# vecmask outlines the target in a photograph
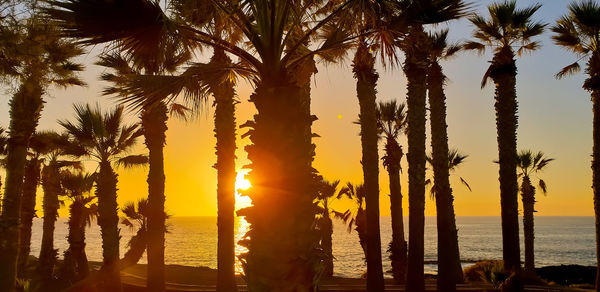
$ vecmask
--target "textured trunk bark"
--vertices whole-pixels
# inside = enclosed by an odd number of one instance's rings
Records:
[[[316,213],[312,203],[316,197],[317,185],[312,164],[314,153],[314,146],[311,141],[311,124],[315,118],[306,113],[306,98],[303,94],[304,84],[290,83],[283,73],[272,75],[277,77],[265,77],[250,99],[255,105],[258,111],[253,120],[244,125],[250,128],[249,134],[252,145],[246,146],[248,157],[252,162],[249,179],[254,185],[247,193],[252,200],[253,206],[240,212],[250,224],[250,229],[242,243],[250,249],[243,257],[243,264],[249,291],[312,291],[315,286],[315,273],[321,259],[314,249],[318,245],[319,233],[313,228]]]
[[[426,81],[428,60],[425,46],[427,37],[421,25],[415,25],[410,28],[407,41],[408,45],[405,49],[406,60],[403,69],[407,78],[407,91],[408,147],[407,161],[409,165],[408,169],[409,181],[409,243],[408,256],[407,291],[421,292],[425,290],[424,273],[424,230],[425,218],[424,214],[425,202],[425,142],[426,134],[425,130],[426,124]]]
[[[332,244],[333,224],[331,219],[329,216],[329,210],[326,210],[327,213],[324,214],[321,225],[323,236],[321,240],[322,249],[326,257],[324,261],[324,269],[323,276],[328,277],[332,277],[334,272],[333,256],[332,249]]]
[[[393,137],[388,137],[386,144],[386,153],[387,169],[389,176],[389,182],[391,210],[392,240],[389,247],[390,257],[392,269],[392,273],[394,280],[397,284],[402,284],[406,282],[407,258],[407,243],[405,239],[404,230],[403,216],[402,197],[400,179],[400,163],[403,156],[403,152],[401,147]]]
[[[21,86],[9,103],[11,119],[9,129],[9,138],[7,147],[6,164],[6,173],[5,190],[3,196],[2,210],[0,224],[0,291],[14,292],[17,269],[17,259],[19,252],[19,222],[22,190],[28,143],[37,126],[43,105],[42,95],[43,91],[37,78],[31,77],[23,82]]]
[[[96,195],[98,199],[98,223],[101,229],[102,244],[103,252],[103,264],[101,268],[102,277],[101,290],[106,291],[115,291],[117,292],[122,290],[119,269],[119,243],[120,237],[118,225],[119,219],[117,212],[117,175],[108,161],[102,161],[100,164],[99,174],[96,186]]]
[[[164,205],[165,203],[165,185],[164,162],[163,150],[166,142],[167,120],[167,116],[168,110],[166,105],[161,102],[142,113],[142,126],[146,145],[149,150],[149,171],[147,180],[149,193],[148,194],[148,204],[149,208],[148,221],[148,244],[147,287],[148,291],[160,292],[165,291],[165,268],[164,259],[165,237],[166,228],[165,225],[166,218]]]
[[[24,278],[26,274],[28,261],[30,250],[32,225],[32,221],[36,214],[35,215],[36,194],[40,179],[41,163],[37,157],[33,157],[27,162],[24,177],[24,182],[20,217],[21,221],[20,234],[20,247],[18,259],[18,266],[17,270],[19,277]]]
[[[357,93],[360,109],[361,142],[362,146],[362,163],[364,183],[366,196],[365,200],[366,206],[366,237],[367,284],[367,291],[385,291],[383,279],[379,215],[379,188],[378,177],[379,171],[378,144],[378,135],[376,109],[376,87],[378,76],[374,68],[375,59],[364,42],[358,47],[353,63],[353,69],[354,75],[357,80]]]
[[[216,166],[217,172],[218,241],[217,254],[217,292],[233,292],[237,291],[235,279],[235,244],[234,231],[235,209],[235,188],[236,172],[235,165],[236,137],[235,106],[236,102],[233,82],[227,81],[223,83],[210,85],[214,97],[215,111],[214,117],[215,127],[214,131],[217,142],[216,148],[217,160]],[[221,50],[216,50],[210,62],[220,64],[230,64],[232,60]]]
[[[449,154],[448,139],[446,117],[446,97],[443,89],[445,78],[441,66],[436,62],[432,62],[428,75],[428,82],[430,113],[431,139],[434,179],[435,196],[437,215],[438,247],[438,276],[437,287],[438,291],[456,291],[456,283],[462,279],[457,279],[458,272],[457,267],[461,274],[458,241],[454,209],[453,204],[454,199],[449,179]]]
[[[73,280],[78,281],[88,276],[89,272],[89,268],[85,251],[85,230],[86,206],[79,202],[75,201],[71,206],[70,210],[69,229],[68,241],[69,243],[69,250],[73,258],[73,263],[75,266]]]
[[[44,214],[43,221],[43,230],[41,246],[37,270],[37,274],[42,284],[42,288],[52,280],[57,253],[53,246],[54,238],[55,224],[58,216],[59,202],[58,197],[62,190],[60,185],[59,170],[55,161],[52,161],[42,169],[42,185],[44,193],[43,198],[43,210]]]
[[[495,102],[498,148],[499,152],[499,172],[503,247],[503,257],[505,271],[519,272],[521,268],[520,263],[520,249],[518,215],[518,186],[516,170],[517,164],[517,139],[516,134],[518,122],[517,117],[516,76],[516,67],[514,59],[514,54],[510,48],[504,48],[493,57],[491,76],[496,86],[495,93]]]
[[[523,207],[523,224],[525,256],[525,260],[524,271],[530,275],[535,275],[534,242],[534,215],[535,193],[535,189],[531,183],[529,176],[523,176],[523,179],[521,187],[521,191]]]
[[[593,115],[593,155],[592,162],[593,184],[593,196],[595,216],[596,242],[596,247],[597,267],[600,267],[600,89],[592,90]],[[597,269],[596,282],[596,291],[600,291],[600,268]]]

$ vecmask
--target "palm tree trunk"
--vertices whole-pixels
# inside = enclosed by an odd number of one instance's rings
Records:
[[[19,277],[23,278],[27,271],[27,265],[30,252],[32,222],[35,215],[36,194],[38,185],[40,180],[40,169],[41,165],[40,160],[36,157],[29,159],[26,165],[24,177],[23,193],[21,205],[20,247],[18,261],[18,269],[17,269]]]
[[[516,68],[513,51],[509,47],[503,49],[494,56],[491,67],[491,76],[496,86],[495,94],[496,104],[495,102],[498,147],[499,151],[499,173],[501,204],[503,251],[504,268],[508,271],[520,272],[520,257],[518,213],[518,187],[516,170],[517,164],[517,141],[516,134],[518,122],[517,118],[516,81]]]
[[[98,178],[96,185],[96,195],[98,199],[98,223],[101,229],[102,244],[103,252],[103,265],[100,272],[104,273],[102,287],[103,291],[115,291],[117,292],[122,290],[119,269],[119,241],[120,237],[118,225],[119,219],[117,212],[117,175],[112,168],[109,161],[101,161]]]
[[[404,230],[403,216],[402,197],[400,179],[400,164],[403,153],[401,147],[393,137],[388,137],[386,144],[386,154],[388,163],[387,168],[389,176],[389,182],[391,210],[392,240],[389,247],[390,257],[392,269],[392,273],[394,280],[397,284],[402,284],[406,282],[407,258],[407,244],[405,239]]]
[[[43,105],[42,95],[43,91],[37,78],[33,76],[24,81],[19,89],[10,102],[10,114],[11,118],[9,130],[9,138],[7,147],[5,191],[3,195],[2,214],[0,225],[0,291],[14,292],[17,269],[17,257],[19,253],[19,223],[21,198],[28,143],[37,126]]]
[[[68,241],[69,245],[69,250],[73,258],[73,264],[77,267],[73,269],[74,273],[74,278],[69,280],[72,280],[78,281],[86,277],[89,273],[89,268],[85,251],[85,208],[86,208],[81,202],[75,201],[70,208],[70,216],[68,225],[69,227]]]
[[[445,80],[441,66],[436,62],[432,62],[428,75],[429,102],[431,117],[431,142],[433,163],[435,196],[437,215],[438,247],[438,274],[437,287],[438,291],[456,291],[456,285],[458,281],[463,279],[457,279],[458,271],[455,269],[459,269],[461,275],[458,239],[453,202],[454,198],[452,192],[449,180],[449,154],[448,139],[446,117],[446,99],[443,87]]]
[[[378,144],[378,135],[376,109],[376,86],[379,75],[375,72],[374,65],[375,59],[369,51],[364,40],[357,49],[353,64],[353,69],[354,75],[357,80],[357,93],[360,109],[360,117],[363,173],[366,196],[365,200],[366,204],[366,233],[367,237],[366,241],[367,252],[366,256],[367,266],[367,290],[372,291],[385,291],[383,279],[381,245],[379,222],[380,218],[379,213],[379,192],[378,175],[379,171]]]
[[[324,216],[319,227],[323,229],[321,231],[323,235],[321,239],[321,243],[323,251],[326,257],[324,261],[324,269],[323,276],[328,278],[333,276],[334,270],[332,244],[333,224],[332,220],[329,215],[329,210],[327,209],[323,215]]]
[[[168,107],[162,102],[143,112],[141,120],[146,144],[149,151],[149,171],[147,180],[148,186],[148,204],[149,208],[148,221],[148,254],[147,277],[147,288],[151,291],[161,292],[165,290],[165,268],[164,259],[165,237],[166,228],[165,225],[166,218],[164,205],[165,203],[165,185],[164,162],[163,150],[166,142],[167,118]]]
[[[521,189],[523,208],[523,222],[524,236],[525,260],[524,271],[530,275],[535,275],[534,242],[534,218],[535,190],[529,177],[525,175],[522,182]]]
[[[239,215],[245,216],[250,226],[246,239],[240,242],[250,249],[242,258],[249,291],[312,291],[315,286],[314,279],[320,258],[313,248],[318,245],[319,235],[313,227],[316,213],[312,203],[318,194],[312,162],[314,154],[314,145],[312,141],[311,125],[315,118],[306,113],[306,100],[304,84],[293,83],[282,72],[264,77],[249,100],[256,105],[258,114],[243,126],[251,128],[249,133],[252,144],[246,147],[252,170],[249,174],[249,179],[254,185],[247,193],[254,203],[251,207],[238,211]]]
[[[427,69],[427,51],[424,46],[427,37],[421,25],[414,25],[409,30],[407,41],[408,46],[404,49],[406,58],[403,70],[407,78],[407,92],[408,148],[407,158],[409,166],[408,170],[409,180],[409,238],[407,284],[407,291],[421,292],[425,290],[424,273],[424,232],[425,218],[424,214],[425,202],[425,159],[426,95],[427,87],[426,83]]]
[[[43,286],[47,285],[52,280],[57,253],[53,246],[54,238],[55,224],[58,216],[59,202],[58,196],[61,192],[59,173],[59,170],[54,161],[50,163],[42,169],[42,185],[44,193],[43,200],[43,210],[44,214],[43,221],[43,229],[42,240],[37,270],[37,274],[40,279]]]
[[[600,267],[600,89],[596,89],[592,91],[593,115],[593,156],[592,163],[593,185],[593,196],[595,216],[596,244],[597,267]],[[596,291],[600,292],[600,268],[597,268],[596,281]]]
[[[217,263],[218,268],[217,277],[217,292],[233,292],[237,291],[235,279],[235,239],[234,235],[235,205],[235,184],[236,174],[235,165],[236,137],[235,106],[236,102],[233,82],[227,81],[226,82],[212,85],[211,89],[215,99],[215,127],[214,131],[217,142],[216,148],[217,160],[216,166],[217,174],[218,234]],[[225,64],[230,64],[232,60],[221,50],[216,49],[210,63]]]

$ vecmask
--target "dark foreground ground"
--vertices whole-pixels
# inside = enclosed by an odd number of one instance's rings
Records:
[[[595,267],[588,267],[573,265],[565,265],[540,268],[537,273],[548,285],[527,286],[526,291],[590,291],[595,279]],[[216,270],[204,267],[194,267],[175,265],[167,265],[166,271],[167,291],[215,291],[216,275]],[[335,277],[331,279],[322,280],[318,291],[365,291],[365,279]],[[140,292],[145,291],[145,282],[146,266],[139,264],[123,270],[123,282],[126,292]],[[500,291],[485,283],[467,283],[457,287],[459,291]],[[386,280],[386,291],[405,291],[403,286],[393,284],[391,280]],[[427,275],[426,280],[427,291],[435,291],[435,275]],[[237,277],[238,291],[246,291],[243,278]]]

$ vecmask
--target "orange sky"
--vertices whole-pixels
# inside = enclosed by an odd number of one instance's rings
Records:
[[[589,94],[582,89],[583,75],[557,81],[553,76],[561,67],[573,62],[575,57],[550,43],[550,36],[548,32],[542,38],[543,50],[518,60],[518,80],[519,112],[518,149],[543,150],[549,156],[555,158],[543,175],[550,189],[547,196],[537,195],[537,215],[593,216],[590,160],[592,141],[592,115]],[[455,208],[457,216],[500,215],[497,165],[491,162],[497,158],[495,119],[492,88],[480,90],[479,83],[490,58],[489,54],[481,57],[470,54],[464,54],[444,64],[450,80],[447,87],[450,146],[458,148],[470,157],[457,172],[469,182],[474,191],[470,192],[453,177]],[[312,107],[319,120],[314,123],[314,131],[322,137],[316,139],[317,149],[315,166],[325,178],[358,183],[361,179],[359,127],[354,124],[358,111],[354,80],[347,61],[341,65],[319,66],[319,72],[313,80]],[[212,166],[216,161],[213,136],[212,109],[207,107],[206,113],[193,122],[170,121],[165,153],[167,212],[176,216],[216,216],[216,171]],[[104,84],[97,80],[102,68],[90,64],[96,60],[94,50],[81,58],[88,68],[84,75],[89,87],[50,91],[39,129],[58,129],[56,119],[73,118],[71,103],[76,102],[101,102],[106,108],[114,102],[99,95]],[[146,169],[119,171],[119,203],[147,196]],[[384,71],[379,67],[380,74],[378,100],[396,99],[405,101],[405,78],[400,71]],[[247,101],[252,89],[249,85],[241,83],[237,92],[242,103],[238,106],[237,119],[239,125],[250,118],[254,112],[253,106]],[[549,23],[562,14],[568,1],[545,4],[538,16]],[[388,182],[387,173],[380,165],[381,215],[389,215]],[[464,20],[450,25],[452,39],[463,40],[469,36],[471,28]],[[8,126],[8,95],[6,94],[0,105],[0,125]],[[238,139],[238,168],[248,163],[243,148],[249,139]],[[405,172],[402,176],[405,213],[407,209],[407,177]],[[434,203],[427,198],[426,215],[435,215]],[[333,206],[342,211],[349,207],[350,202],[337,202]],[[402,136],[401,142],[406,148],[406,139]],[[404,159],[402,168],[408,168]]]

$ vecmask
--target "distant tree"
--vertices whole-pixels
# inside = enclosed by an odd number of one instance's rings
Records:
[[[91,224],[97,217],[97,206],[95,202],[96,197],[90,193],[93,187],[96,176],[97,175],[93,174],[63,170],[60,175],[61,185],[64,190],[66,196],[71,203],[69,207],[68,235],[67,240],[69,247],[64,253],[64,258],[59,277],[62,282],[61,284],[68,286],[73,283],[81,280],[89,275],[89,267],[87,257],[85,251],[85,231]]]
[[[121,219],[121,224],[133,229],[137,229],[135,235],[131,238],[127,244],[129,248],[123,257],[120,261],[120,266],[125,267],[135,265],[142,257],[147,247],[148,239],[148,222],[149,204],[147,199],[140,199],[137,203],[129,202],[125,204],[121,211],[125,215]]]
[[[391,210],[392,232],[392,239],[389,245],[390,258],[392,267],[392,274],[396,283],[404,283],[406,280],[407,258],[407,244],[404,233],[404,227],[401,185],[400,183],[401,161],[404,154],[402,147],[398,141],[399,136],[406,131],[406,103],[398,103],[393,100],[388,102],[379,102],[377,108],[377,121],[380,139],[385,139],[385,154],[382,158],[383,162],[383,166],[387,169],[389,176],[389,182]]]
[[[554,160],[545,156],[543,152],[534,153],[529,150],[518,152],[518,160],[517,164],[518,176],[521,180],[521,194],[523,206],[523,225],[525,242],[525,263],[524,268],[526,273],[535,274],[534,243],[534,213],[536,210],[534,209],[536,188],[532,182],[532,176],[536,175],[542,172],[550,162]],[[546,195],[547,189],[545,181],[538,177],[538,185],[540,190]]]
[[[579,72],[581,68],[579,64],[579,60],[587,59],[585,71],[587,77],[582,88],[591,93],[591,98],[593,106],[593,142],[592,165],[593,185],[592,183],[595,216],[596,236],[596,248],[597,266],[600,266],[600,40],[598,36],[600,35],[600,5],[595,1],[589,0],[585,0],[580,2],[573,1],[569,6],[567,14],[560,18],[557,22],[551,29],[554,33],[552,37],[555,43],[574,53],[578,56],[578,61],[570,65],[563,68],[555,77],[561,78],[567,75]],[[600,269],[598,269],[596,279],[596,289],[600,292]]]
[[[66,130],[73,142],[77,144],[82,154],[97,163],[98,167],[95,192],[98,202],[98,222],[101,228],[103,246],[102,289],[109,291],[121,291],[121,285],[119,269],[119,241],[120,237],[118,226],[119,218],[117,212],[117,189],[118,177],[113,168],[120,166],[127,167],[133,167],[146,164],[149,158],[144,155],[128,155],[129,151],[136,145],[137,140],[142,134],[137,124],[123,125],[123,107],[117,107],[108,112],[103,113],[98,105],[94,109],[88,105],[74,105],[76,115],[75,122],[63,121],[59,122]]]
[[[346,197],[355,201],[355,209],[349,209],[341,214],[335,214],[338,219],[340,219],[347,224],[347,230],[350,234],[351,230],[355,230],[359,237],[359,242],[365,256],[365,261],[367,252],[366,247],[367,243],[366,238],[367,227],[366,226],[366,211],[364,205],[365,203],[366,191],[363,184],[355,185],[349,182],[348,182],[346,186],[341,189],[338,195],[338,198]]]
[[[331,217],[332,214],[337,215],[342,215],[331,208],[331,202],[339,196],[340,192],[338,190],[339,180],[333,181],[329,181],[322,179],[316,201],[319,210],[317,214],[317,225],[320,232],[320,239],[322,248],[325,255],[323,276],[328,277],[332,277],[334,272],[333,255],[332,245],[333,223]]]
[[[516,81],[517,69],[515,61],[515,47],[517,56],[539,49],[540,43],[532,39],[543,33],[545,25],[539,22],[535,22],[532,17],[542,6],[538,4],[521,9],[516,8],[516,1],[507,1],[490,5],[488,9],[490,15],[488,19],[480,15],[474,15],[469,18],[470,22],[476,27],[472,36],[477,40],[466,42],[465,49],[474,50],[482,54],[488,47],[494,54],[491,64],[483,76],[482,89],[490,77],[495,83],[495,102],[498,147],[499,155],[499,173],[502,223],[503,253],[504,270],[517,272],[521,269],[520,258],[518,212],[518,186],[516,170],[517,156],[517,104]]]

